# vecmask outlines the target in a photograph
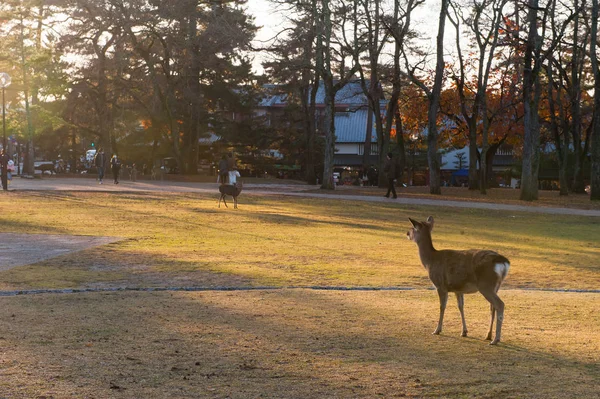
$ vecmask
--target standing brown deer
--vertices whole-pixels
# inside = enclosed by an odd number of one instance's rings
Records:
[[[234,201],[234,209],[237,209],[237,198],[241,192],[243,188],[242,183],[238,181],[235,185],[229,184],[221,184],[219,187],[219,191],[221,194],[219,199],[218,206],[220,208],[221,199],[227,208],[228,208],[227,204],[225,200],[225,196],[228,195],[232,196]]]
[[[419,222],[409,218],[413,226],[407,233],[407,238],[417,244],[421,261],[428,272],[430,279],[437,289],[440,302],[440,312],[438,325],[433,334],[439,334],[442,330],[443,319],[449,291],[455,293],[462,321],[462,336],[467,337],[467,329],[463,310],[464,304],[464,294],[474,293],[479,291],[491,305],[491,318],[489,330],[486,339],[491,341],[494,319],[497,313],[496,328],[496,333],[491,345],[497,344],[501,338],[501,330],[504,313],[504,302],[498,297],[497,293],[509,270],[510,263],[507,258],[493,251],[487,250],[437,250],[433,247],[431,233],[434,223],[433,217],[429,216],[426,222]]]

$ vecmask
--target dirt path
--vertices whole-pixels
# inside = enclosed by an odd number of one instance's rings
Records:
[[[401,197],[395,200],[372,195],[327,194],[308,192],[306,191],[316,189],[316,186],[297,184],[264,183],[266,184],[245,184],[244,195],[280,195],[302,197],[332,199],[350,201],[363,201],[385,203],[396,203],[406,205],[420,205],[438,207],[451,207],[480,209],[499,210],[511,212],[532,212],[536,213],[596,217],[600,217],[600,210],[592,210],[530,205],[520,205],[483,202]],[[14,179],[10,189],[17,191],[25,190],[32,191],[90,191],[113,192],[166,192],[215,194],[219,191],[217,183],[174,182],[166,181],[142,181],[132,182],[124,179],[119,185],[109,184],[98,185],[95,179],[87,178],[47,178],[43,179]]]
[[[115,242],[122,239],[114,237],[77,236],[67,235],[18,234],[8,233],[0,233],[0,271],[8,270],[14,267],[35,263],[69,253],[75,252],[90,248]]]

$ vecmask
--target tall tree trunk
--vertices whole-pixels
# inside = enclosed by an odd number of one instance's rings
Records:
[[[488,176],[487,161],[489,146],[488,142],[489,132],[489,121],[487,113],[487,101],[482,100],[481,109],[481,113],[483,121],[482,138],[482,145],[480,163],[480,194],[487,194],[488,182]]]
[[[477,140],[477,119],[474,115],[468,124],[469,154],[469,165],[468,174],[469,190],[478,190],[480,181],[479,177],[478,164],[480,158],[480,154],[478,149]],[[476,113],[479,113],[478,109]]]
[[[384,168],[386,161],[386,155],[389,151],[390,129],[384,129],[383,116],[381,111],[380,62],[380,55],[385,43],[385,35],[382,37],[380,0],[363,0],[362,4],[364,13],[363,17],[367,30],[365,36],[366,40],[359,39],[358,32],[359,19],[358,14],[358,1],[354,1],[353,13],[354,23],[354,46],[358,46],[364,40],[365,51],[369,62],[369,83],[367,88],[367,79],[360,63],[361,49],[354,47],[354,61],[358,68],[361,80],[361,86],[369,104],[368,123],[365,141],[365,148],[370,147],[374,119],[378,149],[378,162],[380,170]],[[384,188],[387,184],[387,177],[380,172],[378,184]],[[364,164],[365,168],[369,156],[365,150]]]
[[[539,7],[538,0],[528,0],[528,37],[526,45],[524,60],[523,85],[524,119],[523,160],[522,166],[521,187],[520,200],[531,201],[538,199],[538,175],[539,163],[540,129],[538,110],[539,108],[539,70],[537,67],[539,52],[537,49],[539,38],[537,30],[537,16]]]
[[[334,189],[333,176],[335,145],[335,98],[338,91],[346,85],[358,69],[358,65],[356,62],[349,71],[346,71],[343,64],[344,54],[340,55],[341,64],[339,69],[341,75],[338,81],[334,83],[334,77],[332,67],[333,62],[332,58],[333,48],[331,47],[333,27],[333,22],[331,17],[330,0],[321,0],[322,8],[319,24],[316,49],[317,53],[316,62],[319,74],[322,78],[325,94],[324,109],[325,148],[323,178],[322,189]]]
[[[379,166],[379,170],[382,171],[384,170],[386,161],[387,154],[389,150],[390,139],[389,130],[384,130],[383,123],[383,119],[381,113],[381,107],[378,99],[377,101],[371,101],[374,106],[373,114],[374,112],[375,126],[378,137],[378,146]],[[387,187],[387,178],[384,173],[379,173],[378,182],[379,187]]]
[[[479,95],[481,91],[481,79],[483,60],[481,52],[480,53],[478,80],[477,90],[476,95],[469,113],[467,108],[466,83],[466,75],[462,48],[461,50],[460,18],[455,6],[455,21],[449,14],[448,16],[456,31],[456,44],[460,74],[455,79],[458,94],[460,102],[460,109],[468,130],[469,161],[468,176],[468,186],[469,190],[475,190],[479,188],[479,184],[478,161],[480,158],[477,141],[477,131],[480,112],[479,107],[480,106]]]
[[[38,12],[36,16],[36,37],[35,44],[37,52],[41,52],[42,48],[42,41],[44,21],[45,16],[44,13],[44,5],[40,4],[38,7]],[[39,89],[38,84],[34,84],[32,88],[31,99],[31,104],[34,106],[38,105],[39,101]]]
[[[335,143],[335,105],[334,98],[335,94],[331,95],[332,89],[326,91],[325,98],[324,121],[324,125],[326,132],[325,138],[324,161],[323,181],[321,187],[323,189],[334,189],[333,171],[334,165]]]
[[[437,124],[437,117],[439,109],[443,75],[444,71],[443,47],[445,24],[447,13],[449,0],[441,0],[441,10],[439,16],[438,33],[436,42],[437,56],[436,69],[434,83],[429,101],[428,120],[428,138],[427,136],[428,148],[429,182],[431,194],[441,194],[440,181],[440,162],[437,150],[438,149],[437,142],[438,137]]]
[[[304,48],[304,53],[302,79],[305,89],[302,93],[301,105],[302,104],[306,138],[305,177],[308,184],[317,184],[316,165],[316,97],[319,84],[319,66],[313,68],[312,64],[315,53],[313,46],[315,30],[315,22],[317,18],[317,0],[311,0],[311,16],[310,23],[312,28],[310,40],[306,40]]]
[[[370,104],[369,104],[367,112],[368,112],[367,117],[367,123],[365,137],[363,147],[364,147],[362,165],[364,171],[369,167],[370,161],[371,147],[373,127],[373,110]]]
[[[596,94],[594,97],[594,112],[593,125],[591,137],[591,177],[590,181],[591,189],[591,200],[600,201],[600,95]],[[598,29],[598,20],[600,11],[598,5],[598,0],[592,0],[592,13],[591,42],[590,46],[591,60],[594,77],[594,89],[595,93],[600,93],[600,69],[598,63],[597,47]]]
[[[23,83],[23,90],[25,107],[25,111],[27,123],[27,134],[26,157],[24,164],[25,172],[30,175],[34,175],[35,171],[34,166],[35,156],[33,139],[34,131],[30,107],[29,92],[29,79],[28,75],[25,51],[24,22],[23,18],[21,16],[20,27],[20,38],[21,64]]]
[[[406,21],[403,27],[399,27],[398,20],[400,13],[400,5],[398,0],[394,1],[394,24],[393,28],[395,33],[394,36],[403,40],[395,40],[394,45],[394,54],[393,58],[394,64],[394,72],[392,84],[392,90],[387,103],[386,112],[386,126],[388,138],[391,134],[392,125],[395,125],[398,156],[397,160],[400,173],[397,177],[397,181],[402,184],[405,165],[406,165],[406,152],[404,140],[402,121],[398,103],[401,92],[401,73],[400,60],[404,37],[410,26],[411,16],[413,5],[412,1],[409,2],[406,13]]]
[[[200,49],[197,42],[197,21],[198,17],[197,13],[196,4],[192,1],[189,12],[188,21],[187,40],[189,44],[190,57],[190,61],[188,81],[190,108],[189,122],[186,131],[187,136],[186,160],[185,165],[180,165],[185,173],[194,174],[198,174],[198,156],[200,129],[200,112],[201,108],[200,99]]]
[[[569,187],[567,172],[569,147],[569,137],[564,128],[561,136],[560,132],[559,122],[556,114],[556,104],[559,108],[559,112],[561,116],[560,120],[564,122],[563,112],[562,111],[561,90],[556,90],[556,101],[554,97],[554,87],[556,84],[553,71],[552,62],[548,62],[547,70],[548,84],[548,100],[550,119],[550,130],[552,131],[556,145],[559,165],[559,170],[560,196],[568,195]]]
[[[315,76],[315,81],[311,84],[310,80],[301,92],[301,101],[303,113],[306,148],[305,159],[305,178],[308,184],[312,185],[316,184],[316,172],[315,168],[316,158],[316,102],[316,92],[319,85],[318,76]]]
[[[397,159],[398,168],[399,174],[397,174],[397,179],[400,185],[404,180],[403,176],[407,162],[406,157],[406,150],[401,115],[398,107],[396,105],[394,112],[394,118],[396,129],[396,140],[397,150],[399,155]]]
[[[581,101],[581,85],[579,73],[579,45],[578,41],[579,33],[579,12],[577,12],[573,20],[574,24],[573,29],[573,39],[571,59],[571,88],[570,92],[571,106],[571,131],[573,140],[574,154],[574,160],[573,183],[572,188],[573,192],[580,193],[584,193],[583,168],[583,163],[586,154],[582,153],[582,132],[581,109],[580,103]],[[576,10],[579,6],[579,0],[574,0],[573,5]]]
[[[100,147],[104,147],[109,157],[113,154],[118,154],[116,139],[113,135],[112,129],[113,125],[113,118],[111,106],[109,105],[108,92],[108,80],[106,72],[107,55],[106,54],[109,49],[114,43],[115,38],[114,36],[103,45],[97,44],[101,36],[96,36],[94,46],[95,53],[98,58],[98,63],[96,95],[96,105],[98,116],[98,126]]]
[[[493,162],[495,155],[497,151],[500,147],[507,139],[508,135],[504,135],[502,139],[495,143],[490,145],[487,150],[485,159],[486,161],[487,188],[493,187],[497,187],[494,182],[493,171]],[[495,184],[492,186],[493,182]]]
[[[332,190],[335,189],[333,176],[335,145],[335,95],[333,79],[333,75],[331,67],[331,44],[332,26],[330,5],[329,0],[321,0],[322,10],[319,19],[319,25],[317,41],[317,64],[320,68],[322,77],[325,94],[324,105],[324,118],[325,140],[324,158],[323,181],[320,188]]]

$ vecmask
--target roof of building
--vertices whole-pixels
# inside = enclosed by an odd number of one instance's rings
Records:
[[[337,92],[335,98],[335,104],[353,105],[356,106],[365,105],[369,102],[363,92],[360,80],[351,80]],[[325,104],[325,88],[323,82],[320,82],[316,95],[316,104]]]
[[[336,142],[339,143],[363,143],[365,140],[365,136],[367,128],[368,114],[368,109],[364,107],[351,112],[336,112],[335,116]],[[376,130],[374,126],[371,135],[371,142],[377,142]]]
[[[362,88],[361,81],[357,79],[350,81],[336,93],[335,102],[338,105],[347,105],[351,107],[356,107],[365,105],[369,102],[364,94]],[[269,107],[286,106],[288,95],[285,85],[266,84],[262,86],[265,90],[265,95],[259,104],[262,107]],[[316,104],[321,105],[325,103],[325,88],[323,82],[321,81],[317,90],[316,97]],[[369,84],[368,79],[366,84]]]
[[[336,140],[337,143],[364,143],[367,126],[368,114],[368,100],[363,92],[360,80],[352,80],[336,93],[335,103],[337,110],[335,114]],[[284,85],[266,84],[264,86],[266,94],[259,104],[260,107],[283,107],[287,105],[288,94]],[[316,104],[323,105],[325,97],[325,91],[323,82],[320,82],[316,96]],[[374,125],[373,127],[371,141],[377,142],[376,130]],[[385,100],[382,99],[382,110],[385,111]]]
[[[287,104],[287,100],[288,94],[284,90],[284,86],[272,84],[266,84],[262,86],[266,92],[259,103],[259,107],[271,107],[284,106]]]

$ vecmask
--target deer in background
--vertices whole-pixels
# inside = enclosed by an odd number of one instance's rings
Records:
[[[464,315],[464,294],[480,292],[491,305],[491,319],[488,333],[486,339],[491,340],[494,321],[496,316],[496,329],[495,336],[490,344],[495,345],[500,342],[502,325],[504,314],[504,302],[498,297],[497,293],[509,270],[510,263],[507,258],[493,251],[487,250],[437,250],[433,247],[431,234],[434,224],[434,219],[430,215],[426,222],[419,222],[410,218],[409,219],[413,227],[407,232],[407,238],[417,244],[421,261],[437,290],[440,302],[440,312],[438,325],[433,334],[440,334],[442,330],[443,319],[449,292],[455,293],[462,321],[462,332],[461,336],[466,337],[468,333]]]
[[[241,182],[237,181],[234,185],[230,184],[221,184],[219,187],[219,191],[221,194],[219,199],[218,206],[220,208],[221,199],[227,208],[228,208],[225,198],[226,195],[232,196],[234,201],[234,209],[237,209],[237,198],[241,192],[243,187]]]

